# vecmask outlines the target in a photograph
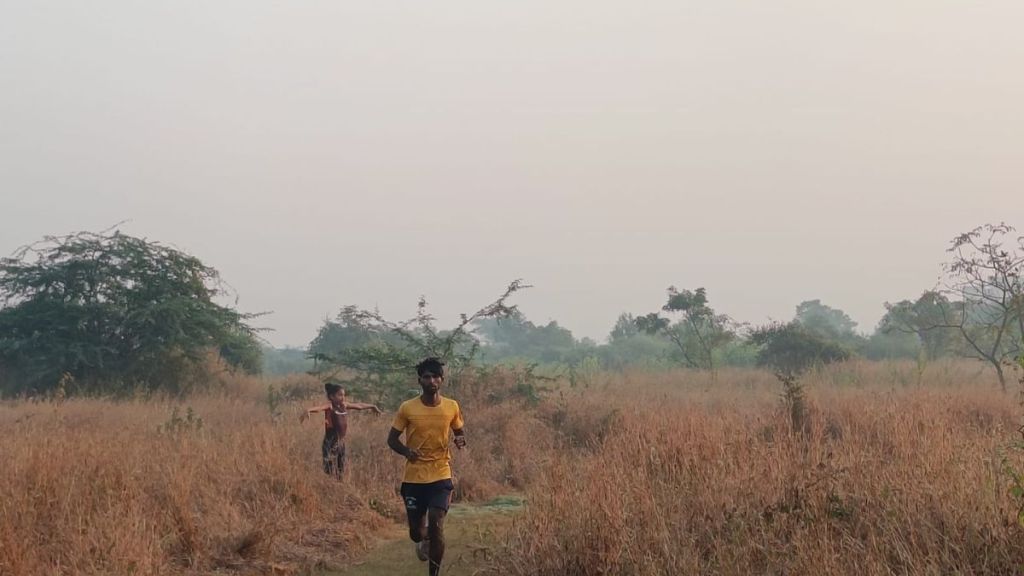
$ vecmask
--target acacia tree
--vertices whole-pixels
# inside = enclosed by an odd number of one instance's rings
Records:
[[[703,287],[693,290],[679,290],[673,285],[667,289],[668,297],[666,304],[662,307],[662,311],[679,318],[676,322],[657,313],[651,313],[634,319],[639,329],[651,334],[660,334],[666,337],[675,345],[684,364],[690,368],[715,371],[715,353],[736,338],[735,323],[726,315],[717,313],[709,306],[706,291]]]
[[[952,255],[951,261],[944,266],[946,279],[943,291],[954,300],[952,307],[944,308],[943,320],[934,325],[940,328],[951,328],[957,330],[967,344],[973,356],[992,365],[996,371],[1002,390],[1006,390],[1005,366],[1015,364],[1024,353],[1024,237],[1015,236],[1013,227],[1002,223],[996,225],[988,224],[957,236],[947,251]]]
[[[530,287],[515,279],[497,299],[473,313],[460,315],[459,323],[449,331],[436,328],[435,318],[429,313],[426,299],[420,298],[416,315],[408,320],[397,322],[388,320],[375,310],[366,310],[353,306],[344,307],[339,315],[350,332],[359,336],[332,350],[327,348],[328,338],[323,337],[323,330],[310,348],[310,357],[316,362],[312,373],[324,380],[342,384],[355,393],[386,405],[393,405],[408,396],[410,372],[418,361],[431,356],[440,358],[446,362],[448,385],[458,386],[460,374],[475,362],[481,343],[474,333],[480,320],[513,318],[518,315],[518,309],[507,302],[516,292]]]
[[[233,365],[251,371],[259,371],[260,351],[255,329],[247,323],[254,317],[213,301],[228,292],[217,271],[188,254],[158,243],[115,232],[83,233],[48,238],[17,250],[11,257],[0,259],[0,365],[4,380],[0,384],[6,392],[44,392],[71,381],[83,392],[114,392],[133,388],[182,390],[190,373],[213,351]]]

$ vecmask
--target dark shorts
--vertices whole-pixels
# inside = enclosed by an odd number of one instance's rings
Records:
[[[410,513],[415,512],[425,513],[428,508],[437,508],[448,512],[453,486],[452,479],[447,479],[425,484],[411,483],[402,483],[400,493],[405,503],[406,511]]]

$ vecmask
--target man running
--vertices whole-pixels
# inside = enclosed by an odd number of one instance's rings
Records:
[[[439,390],[444,381],[444,364],[439,358],[427,358],[415,366],[422,394],[402,404],[397,412],[387,440],[390,448],[407,459],[401,490],[407,513],[410,537],[414,544],[417,557],[422,561],[429,559],[429,576],[438,576],[445,549],[444,524],[453,488],[449,442],[453,433],[455,446],[459,449],[465,446],[464,421],[457,401],[440,396]],[[404,431],[405,445],[399,440]]]

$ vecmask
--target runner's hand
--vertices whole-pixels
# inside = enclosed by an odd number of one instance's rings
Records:
[[[461,450],[466,444],[466,438],[462,435],[458,435],[454,437],[454,443],[457,448]]]
[[[413,449],[409,449],[406,455],[407,460],[410,462],[414,462],[418,461],[421,456],[419,451]]]

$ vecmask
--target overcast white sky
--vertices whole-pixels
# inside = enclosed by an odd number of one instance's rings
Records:
[[[814,0],[493,1],[387,2],[145,1],[109,0],[101,2],[3,2],[0,6],[0,254],[45,235],[105,227],[128,218],[124,231],[177,245],[221,270],[247,311],[273,310],[263,321],[274,344],[305,345],[324,318],[346,304],[375,306],[396,319],[411,314],[421,293],[445,323],[488,302],[516,277],[536,286],[517,300],[533,321],[557,320],[580,336],[603,339],[620,311],[647,312],[661,307],[667,286],[707,287],[713,306],[743,321],[789,319],[797,302],[817,298],[846,311],[867,331],[875,326],[885,301],[912,297],[934,284],[951,236],[985,222],[1002,220],[1024,228],[1024,3],[1014,0],[972,2],[932,0],[829,2]]]

